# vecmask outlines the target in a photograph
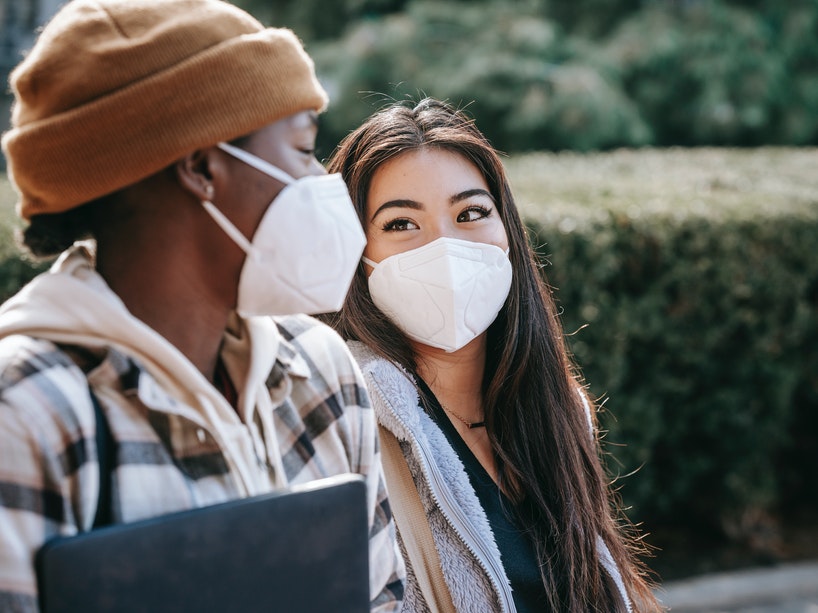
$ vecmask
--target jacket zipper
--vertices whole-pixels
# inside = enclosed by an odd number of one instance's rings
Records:
[[[486,574],[499,599],[502,610],[508,613],[516,613],[516,608],[507,582],[502,582],[497,579],[505,573],[493,557],[484,555],[479,544],[480,538],[474,532],[457,505],[451,503],[446,496],[446,489],[442,486],[443,480],[431,458],[431,454],[406,425],[404,421],[394,410],[381,392],[379,386],[379,393],[385,404],[389,407],[392,414],[401,424],[410,437],[410,443],[419,453],[421,470],[429,486],[432,499],[446,520]]]

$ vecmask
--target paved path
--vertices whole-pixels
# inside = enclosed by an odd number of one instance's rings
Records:
[[[818,561],[809,561],[764,568],[714,574],[666,583],[657,592],[659,599],[675,613],[818,613]]]

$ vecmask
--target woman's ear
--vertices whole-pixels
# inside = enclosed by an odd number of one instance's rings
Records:
[[[214,146],[209,148],[197,150],[178,160],[175,164],[175,172],[180,186],[199,201],[212,200],[215,192],[214,183],[214,177],[220,174],[219,166],[221,162]]]

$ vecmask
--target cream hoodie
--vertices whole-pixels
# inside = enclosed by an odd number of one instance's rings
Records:
[[[239,476],[238,490],[245,495],[256,495],[287,484],[272,421],[272,404],[265,382],[275,361],[280,340],[275,324],[270,318],[234,319],[235,330],[226,332],[223,355],[229,371],[246,373],[246,390],[240,410],[245,423],[251,423],[256,410],[263,424],[262,440],[254,439],[235,411],[218,391],[184,355],[163,337],[129,313],[125,305],[94,269],[92,243],[77,243],[74,247],[62,254],[47,274],[40,275],[0,308],[0,337],[19,334],[46,339],[56,343],[73,344],[93,349],[112,347],[138,359],[164,389],[180,402],[174,410],[207,431],[217,440],[232,471]],[[256,461],[256,453],[262,445],[274,472],[274,477]],[[308,370],[303,362],[299,367]],[[249,350],[249,365],[246,356]]]

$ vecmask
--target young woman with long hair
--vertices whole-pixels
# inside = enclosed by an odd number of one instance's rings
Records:
[[[529,243],[499,156],[466,114],[440,101],[426,99],[413,106],[397,103],[377,113],[343,140],[330,160],[329,171],[340,173],[347,183],[369,242],[342,311],[326,318],[349,343],[362,369],[381,426],[397,438],[424,507],[453,604],[458,611],[646,611],[659,609],[638,556],[645,550],[619,508],[602,464],[589,401],[567,350],[554,301]],[[407,558],[409,579],[404,610],[426,610],[428,598],[415,579],[417,572]]]

